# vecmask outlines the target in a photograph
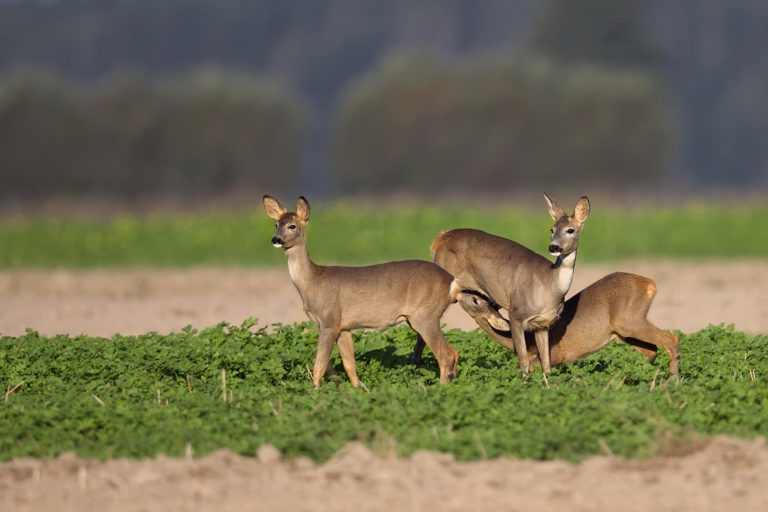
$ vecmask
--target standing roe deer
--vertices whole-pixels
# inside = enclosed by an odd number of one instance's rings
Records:
[[[669,368],[672,377],[679,377],[679,340],[677,335],[659,329],[647,319],[647,314],[656,292],[656,285],[652,279],[630,273],[616,272],[601,278],[566,301],[561,316],[550,325],[549,334],[552,365],[567,364],[600,350],[616,339],[626,342],[650,362],[655,355],[658,347],[665,349],[670,357]],[[491,328],[503,336],[509,336],[509,325],[499,312],[499,306],[480,294],[463,293],[459,299],[459,304],[486,331]],[[529,356],[533,365],[539,363],[532,340],[527,340]],[[414,351],[414,362],[420,360],[423,343],[417,342]]]
[[[304,197],[298,198],[296,212],[288,212],[277,200],[265,195],[263,201],[267,214],[277,222],[275,235],[272,239],[273,246],[283,248],[287,258],[290,276],[302,299],[305,313],[319,328],[318,348],[312,377],[315,387],[319,388],[330,358],[334,342],[337,341],[344,368],[353,386],[359,386],[351,330],[359,328],[384,329],[405,321],[417,332],[418,338],[427,344],[436,356],[440,370],[440,383],[447,383],[457,375],[458,352],[445,339],[440,329],[440,320],[448,305],[456,301],[460,292],[458,284],[448,272],[431,262],[416,260],[400,261],[360,267],[326,266],[315,265],[308,255],[305,232],[310,216],[310,206]]]
[[[550,254],[557,257],[555,263],[514,241],[473,229],[456,229],[442,232],[435,239],[431,247],[433,261],[455,276],[463,288],[480,292],[508,311],[510,336],[504,336],[481,325],[494,340],[518,355],[520,368],[526,372],[531,370],[525,339],[525,331],[533,331],[542,368],[547,373],[550,369],[548,327],[562,312],[564,297],[571,285],[580,233],[591,209],[587,197],[581,197],[572,216],[567,214],[545,194],[549,212],[555,222],[551,230]]]

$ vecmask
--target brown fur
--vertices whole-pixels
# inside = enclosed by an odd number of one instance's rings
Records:
[[[603,348],[614,340],[623,341],[629,344],[649,361],[655,356],[658,346],[666,350],[670,358],[669,371],[676,378],[679,373],[679,341],[676,335],[660,329],[647,320],[647,314],[656,292],[655,282],[647,277],[627,273],[617,272],[608,275],[589,286],[566,301],[561,316],[550,326],[549,333],[551,352],[551,364],[558,365],[571,363]],[[463,294],[458,303],[485,330],[491,329],[501,336],[509,336],[502,328],[506,321],[498,311],[498,307],[481,295]],[[534,343],[530,335],[527,340],[527,352],[533,364],[539,364]],[[417,343],[415,355],[419,348]]]
[[[431,245],[433,261],[455,276],[465,289],[481,293],[491,299],[509,312],[509,336],[501,335],[490,329],[489,334],[496,341],[519,355],[520,369],[530,371],[531,367],[525,346],[525,331],[533,331],[540,361],[545,371],[549,371],[550,357],[548,327],[559,315],[563,306],[563,298],[570,287],[581,228],[589,213],[589,201],[583,196],[576,205],[574,215],[569,216],[553,201],[545,195],[549,211],[555,221],[551,231],[551,247],[557,258],[555,263],[514,241],[473,229],[457,229],[440,232]]]
[[[428,261],[413,260],[392,262],[360,267],[330,266],[316,265],[308,255],[305,232],[310,213],[309,204],[303,197],[298,200],[296,212],[288,212],[273,198],[265,195],[264,204],[268,215],[277,221],[273,242],[284,249],[288,261],[289,273],[302,299],[305,312],[319,328],[318,349],[314,366],[313,381],[318,389],[327,368],[334,342],[338,345],[343,364],[353,386],[359,385],[352,341],[351,330],[359,328],[383,329],[406,321],[436,355],[440,368],[440,380],[444,383],[453,379],[457,373],[458,352],[445,339],[440,329],[440,319],[449,304],[456,301],[458,289],[453,277],[443,269]]]

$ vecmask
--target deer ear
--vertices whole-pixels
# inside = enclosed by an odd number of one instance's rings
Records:
[[[559,220],[562,216],[566,215],[565,211],[556,203],[552,200],[551,200],[547,194],[544,194],[545,200],[547,204],[549,212],[551,216],[555,221]]]
[[[509,322],[500,315],[489,315],[487,318],[488,323],[493,328],[499,331],[509,332],[510,328]]]
[[[266,212],[268,216],[275,220],[279,220],[282,215],[286,212],[286,209],[275,199],[267,195],[263,196],[263,202]]]
[[[307,222],[310,216],[310,207],[308,202],[303,196],[299,196],[297,203],[296,212],[298,216],[302,221]]]
[[[586,196],[582,196],[576,205],[573,217],[577,222],[582,223],[586,221],[589,215],[590,211],[590,204],[588,199]]]

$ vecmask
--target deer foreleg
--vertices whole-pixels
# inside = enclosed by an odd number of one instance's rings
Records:
[[[338,338],[337,343],[342,360],[343,365],[353,387],[359,387],[359,381],[356,369],[356,363],[354,353],[353,337],[350,331],[342,331]]]
[[[316,389],[320,388],[321,382],[327,368],[334,343],[339,334],[338,330],[324,327],[319,327],[318,347],[313,372],[313,381]]]

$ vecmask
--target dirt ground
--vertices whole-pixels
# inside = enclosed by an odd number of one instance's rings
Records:
[[[277,450],[267,445],[260,448],[257,458],[249,458],[222,451],[197,459],[173,459],[162,456],[151,460],[110,460],[102,462],[66,454],[54,460],[23,459],[0,464],[0,510],[21,512],[32,511],[80,512],[87,510],[135,511],[158,510],[233,511],[254,510],[277,511],[461,511],[465,510],[514,511],[532,510],[603,511],[762,511],[768,508],[768,448],[763,439],[744,441],[721,437],[714,439],[687,454],[628,461],[609,456],[594,457],[574,466],[561,461],[540,462],[508,459],[474,462],[455,462],[450,455],[417,451],[410,459],[378,458],[362,445],[351,445],[327,462],[317,466],[305,458],[283,463]]]
[[[559,461],[542,462],[504,459],[467,463],[454,461],[450,455],[420,452],[407,459],[378,457],[360,445],[352,445],[321,466],[303,458],[284,463],[276,449],[264,446],[253,459],[222,451],[197,459],[110,460],[105,462],[65,455],[53,460],[24,459],[0,463],[0,512],[105,510],[124,511],[164,510],[376,511],[409,510],[531,510],[540,507],[573,511],[768,510],[768,447],[763,439],[748,441],[720,437],[706,442],[670,449],[670,455],[646,460],[625,461],[611,456],[595,457],[575,466]],[[65,271],[16,270],[0,272],[0,334],[16,336],[29,327],[47,335],[59,333],[102,335],[174,331],[191,324],[198,329],[225,320],[236,324],[253,315],[263,324],[304,320],[300,300],[284,269],[237,269],[197,268],[181,270],[152,269]],[[737,329],[753,333],[768,333],[768,262],[741,261],[696,263],[678,262],[577,265],[573,286],[574,292],[613,270],[631,271],[655,278],[659,291],[649,316],[659,327],[692,332],[712,323],[734,323]],[[454,305],[443,318],[449,328],[474,329],[472,321]]]
[[[261,324],[286,323],[306,320],[298,293],[292,285],[286,268],[256,269],[198,267],[189,269],[71,270],[0,270],[0,334],[14,336],[22,334],[28,326],[45,335],[64,333],[109,336],[117,332],[125,335],[157,331],[161,333],[177,331],[189,323],[199,329],[225,320],[236,324],[251,316],[259,317]],[[768,261],[732,261],[728,262],[630,262],[593,265],[577,264],[572,288],[572,294],[610,272],[618,270],[638,273],[656,279],[658,292],[648,317],[661,328],[693,332],[713,323],[734,323],[736,329],[755,334],[768,332]],[[475,329],[475,324],[458,306],[452,305],[443,318],[448,328]]]

